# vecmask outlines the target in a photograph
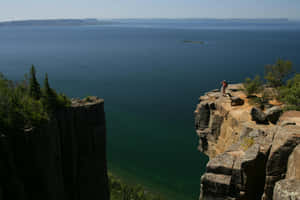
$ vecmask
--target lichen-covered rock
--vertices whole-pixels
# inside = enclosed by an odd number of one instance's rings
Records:
[[[292,113],[281,116],[282,108],[272,105],[265,113],[258,108],[254,108],[245,101],[243,106],[238,107],[232,106],[229,98],[221,96],[216,92],[214,93],[210,92],[200,98],[202,100],[196,110],[195,115],[199,114],[199,107],[207,112],[203,112],[205,117],[204,126],[196,126],[197,133],[199,137],[199,150],[209,155],[210,160],[207,164],[206,173],[202,176],[201,183],[201,191],[200,200],[222,200],[226,199],[243,200],[273,200],[275,184],[286,178],[291,179],[295,179],[299,177],[299,159],[300,127],[297,125],[300,120],[297,116]],[[228,90],[231,96],[235,96],[242,99],[247,97],[239,90]],[[277,199],[282,196],[276,196]],[[286,191],[290,191],[288,187]],[[290,122],[283,122],[287,120]]]
[[[300,200],[300,180],[294,179],[285,179],[277,182],[275,187],[273,196],[273,200]]]

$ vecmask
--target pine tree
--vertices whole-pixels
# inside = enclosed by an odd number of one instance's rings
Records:
[[[36,73],[34,65],[33,64],[30,71],[29,88],[29,92],[30,96],[36,100],[39,100],[41,96],[41,91],[40,86],[36,78]]]
[[[48,75],[46,72],[45,76],[44,85],[44,103],[47,109],[47,110],[52,111],[54,111],[56,109],[57,105],[57,95],[55,91],[50,87],[48,79]]]
[[[273,65],[269,65],[265,66],[265,79],[266,79],[268,84],[273,87],[279,87],[283,85],[284,83],[284,81],[289,74],[292,73],[292,62],[288,61],[283,61],[285,60],[278,59],[276,63]]]

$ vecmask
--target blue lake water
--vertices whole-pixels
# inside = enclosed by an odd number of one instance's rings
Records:
[[[295,71],[300,71],[300,22],[260,23],[234,23],[198,22],[194,20],[121,20],[121,23],[111,25],[89,26],[51,27],[44,26],[0,27],[0,71],[11,79],[20,80],[32,64],[36,66],[39,79],[43,79],[44,73],[48,72],[51,85],[71,97],[82,97],[90,95],[96,95],[105,99],[105,108],[107,117],[109,169],[128,182],[141,183],[151,190],[161,194],[167,199],[179,199],[190,200],[199,198],[200,176],[204,172],[207,158],[196,150],[198,141],[194,130],[193,113],[199,96],[208,90],[220,87],[220,81],[226,79],[233,83],[242,81],[245,77],[263,73],[264,65],[273,63],[279,58],[288,59],[293,62]],[[183,42],[185,40],[205,41],[203,45]]]

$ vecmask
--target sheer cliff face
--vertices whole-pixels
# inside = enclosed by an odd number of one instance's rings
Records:
[[[300,178],[299,163],[297,159],[299,160],[300,132],[300,128],[296,122],[300,119],[292,118],[280,119],[276,125],[272,124],[257,124],[251,120],[250,112],[252,107],[248,103],[243,92],[239,90],[240,85],[229,85],[228,91],[232,97],[223,97],[221,93],[216,90],[208,93],[200,97],[195,113],[195,126],[199,141],[198,149],[208,155],[211,158],[207,165],[206,173],[201,177],[201,189],[200,200],[223,200],[225,199],[258,200],[300,199],[300,188],[292,187],[287,187],[287,185],[300,185]],[[232,104],[232,101],[236,96],[245,101],[239,104]]]
[[[106,135],[105,122],[104,103],[102,99],[92,98],[91,102],[85,102],[78,100],[73,101],[72,106],[58,112],[55,119],[40,127],[24,131],[8,137],[3,135],[0,138],[0,199],[33,200],[72,200],[109,199],[107,174],[106,163]]]

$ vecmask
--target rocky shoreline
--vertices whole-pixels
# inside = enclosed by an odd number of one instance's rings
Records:
[[[206,173],[201,177],[201,189],[200,200],[222,200],[226,199],[237,200],[281,200],[300,199],[300,178],[300,132],[299,115],[291,114],[287,112],[282,115],[282,109],[277,105],[272,105],[264,112],[256,108],[249,104],[245,94],[241,90],[241,84],[235,84],[228,87],[228,95],[224,97],[219,90],[214,90],[205,94],[199,98],[199,103],[195,111],[195,127],[199,140],[198,150],[208,155],[211,158],[207,165]]]

